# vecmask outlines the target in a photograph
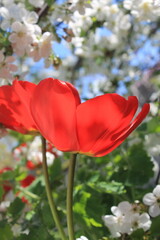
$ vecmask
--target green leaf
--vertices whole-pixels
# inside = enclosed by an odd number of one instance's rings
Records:
[[[144,149],[142,144],[138,144],[140,145],[134,145],[129,149],[128,160],[128,177],[126,183],[126,184],[137,185],[139,186],[144,184],[148,182],[151,177],[153,177],[153,163],[152,163],[150,158],[147,154],[147,153]]]
[[[44,202],[44,205],[43,205],[41,210],[42,212],[41,216],[42,214],[43,223],[50,228],[50,227],[53,228],[54,224],[52,214],[51,216],[51,211],[49,206],[48,203],[49,202]]]
[[[60,177],[61,173],[61,163],[60,158],[55,158],[55,159],[52,166],[50,167],[49,171],[51,179],[52,180],[54,181],[55,179]]]
[[[2,199],[4,192],[3,188],[4,187],[0,186],[0,201]]]
[[[137,229],[139,230],[134,231],[132,235],[131,236],[132,238],[130,239],[137,240],[143,239],[144,233],[143,229]]]
[[[23,203],[21,199],[17,197],[11,204],[9,208],[8,207],[8,212],[14,217],[18,217],[25,205],[25,203]]]
[[[5,180],[11,180],[15,178],[15,172],[13,171],[7,171],[3,173],[2,174],[2,179]]]
[[[44,239],[49,240],[53,240],[54,238],[50,236],[45,226],[35,226],[37,227],[32,227],[30,230],[30,232],[27,239],[32,240],[38,239],[39,240],[46,240]]]
[[[13,234],[9,225],[10,224],[6,224],[2,227],[0,227],[0,239],[3,240],[13,240],[14,238],[13,239]]]
[[[155,117],[151,119],[147,124],[147,131],[151,133],[160,132],[160,121],[159,117]]]
[[[121,194],[125,193],[125,191],[124,184],[122,183],[117,182],[113,181],[111,182],[99,182],[95,184],[91,183],[88,185],[92,188],[98,191],[99,192],[105,193],[116,194]]]
[[[157,217],[152,219],[152,224],[150,229],[151,233],[151,235],[159,237],[160,235],[160,216]]]

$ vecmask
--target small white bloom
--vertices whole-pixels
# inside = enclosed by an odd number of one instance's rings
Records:
[[[105,224],[109,229],[111,233],[112,237],[119,237],[124,233],[130,234],[132,232],[131,223],[131,217],[130,217],[132,213],[132,206],[129,202],[125,201],[120,203],[119,203],[117,207],[115,206],[111,207],[111,210],[114,215],[107,215],[103,217],[104,222]]]
[[[69,9],[73,11],[77,11],[76,10],[81,14],[84,15],[85,13],[86,8],[90,7],[89,8],[92,6],[85,0],[86,1],[82,0],[69,0],[68,4],[69,3],[70,4]]]
[[[87,240],[89,239],[84,236],[80,236],[82,237],[75,239],[78,240]]]
[[[33,12],[26,11],[25,17],[24,15],[22,18],[23,22],[26,24],[36,24],[38,20],[38,14],[36,12],[32,11]]]
[[[21,21],[22,17],[24,14],[26,10],[20,5],[12,4],[8,6],[7,5],[7,9],[6,7],[1,7],[0,10],[0,16],[2,17],[1,28],[4,30],[6,30],[12,27],[10,26],[16,21]]]
[[[35,7],[40,8],[43,6],[44,2],[44,0],[29,0],[29,3]]]
[[[131,11],[131,13],[134,17],[139,19],[141,20],[150,21],[154,20],[159,17],[160,13],[160,8],[157,8],[157,4],[155,4],[155,1],[151,0],[140,0],[142,1],[136,0],[124,0],[123,4],[124,8]]]
[[[13,72],[17,71],[17,66],[12,63],[16,60],[15,59],[13,56],[9,56],[5,57],[3,51],[4,50],[0,50],[0,78],[3,78],[7,80],[12,80],[13,78],[12,72]]]
[[[42,162],[42,158],[41,143],[41,138],[38,136],[36,136],[30,145],[28,151],[27,155],[27,159],[33,162],[34,164],[38,164]],[[51,153],[47,151],[46,153],[47,161],[47,165],[50,166],[53,164],[55,158],[54,154]]]
[[[29,53],[27,54],[35,60],[33,61],[38,61],[42,58],[48,58],[51,53],[52,49],[52,41],[53,37],[52,33],[48,32],[47,32],[43,33],[43,35],[39,36],[37,36],[34,40],[32,44],[32,46]]]
[[[155,217],[160,215],[160,185],[158,185],[154,188],[153,193],[148,193],[144,195],[143,200],[144,204],[148,206],[149,206],[149,212],[150,216]]]
[[[160,134],[158,133],[152,133],[145,136],[145,147],[148,152],[151,156],[158,156],[160,153],[160,142],[159,144]]]
[[[17,224],[14,224],[11,228],[14,236],[16,237],[20,236],[22,229],[21,225]]]
[[[15,52],[18,56],[23,56],[27,51],[29,47],[33,40],[33,36],[34,28],[33,29],[31,25],[26,25],[19,22],[14,22],[11,27],[13,31],[9,37],[9,41],[12,43],[12,47]]]
[[[137,214],[133,214],[131,217],[132,226],[133,230],[142,229],[145,231],[149,230],[150,227],[152,222],[151,223],[150,216],[146,213],[144,213],[140,215],[139,213],[135,213]]]

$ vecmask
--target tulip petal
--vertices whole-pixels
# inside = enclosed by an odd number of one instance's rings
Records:
[[[103,156],[109,153],[119,146],[129,135],[132,131],[139,126],[139,125],[147,115],[149,111],[150,107],[150,105],[146,103],[143,107],[141,111],[137,116],[129,125],[127,128],[125,128],[118,133],[115,134],[110,136],[110,144],[108,144],[108,138],[107,140],[105,135],[103,138],[103,140],[102,138],[100,142],[99,140],[99,145],[103,146],[103,148],[99,148],[99,152],[98,150],[98,146],[97,149],[93,148],[91,152],[93,152],[94,156],[99,157]],[[106,140],[106,145],[105,143]]]
[[[32,115],[42,135],[52,143],[58,149],[62,151],[77,151],[79,148],[77,140],[76,125],[76,113],[75,115],[77,105],[80,104],[80,99],[77,91],[71,84],[61,81],[57,79],[48,78],[41,81],[37,86],[34,92],[31,102],[31,109]]]
[[[22,92],[19,92],[19,95],[21,95],[21,97],[18,96],[15,90],[16,90],[16,86],[13,85],[9,86],[5,85],[1,87],[0,88],[0,122],[8,128],[17,131],[21,133],[26,133],[29,131],[35,130],[36,128],[35,124],[28,110],[21,100],[23,97]],[[17,81],[17,86],[22,84],[23,85],[22,81]],[[24,84],[29,86],[33,84],[26,82],[27,83]],[[28,102],[30,98],[30,96],[29,95],[28,98]],[[30,88],[31,87],[27,88],[30,89]],[[30,91],[29,89],[28,92]]]
[[[80,145],[80,152],[86,152],[89,154],[91,151],[93,154],[93,147],[102,139],[104,135],[106,136],[117,132],[126,127],[131,121],[137,109],[138,105],[138,101],[136,97],[131,97],[127,100],[117,94],[106,94],[101,96],[100,96],[87,101],[81,104],[77,108],[77,126],[78,138]],[[102,146],[98,146],[99,149],[103,148],[104,144],[102,141]],[[105,143],[106,146],[106,140]],[[98,149],[95,150],[98,151]]]

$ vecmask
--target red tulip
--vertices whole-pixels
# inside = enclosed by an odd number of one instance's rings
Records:
[[[24,188],[27,187],[32,184],[32,183],[35,179],[35,176],[31,175],[28,175],[28,176],[24,178],[24,179],[20,181],[20,185]]]
[[[114,93],[102,95],[94,98],[81,104],[79,95],[76,89],[69,83],[55,79],[49,78],[41,81],[36,87],[31,100],[31,112],[34,120],[41,134],[47,139],[58,149],[62,151],[76,152],[97,157],[103,156],[112,151],[122,143],[128,136],[143,120],[149,112],[149,104],[146,103],[139,114],[134,118],[136,112],[138,107],[138,99],[134,96],[130,96],[127,101],[124,97]]]
[[[7,128],[17,131],[21,133],[26,133],[37,130],[35,123],[31,115],[29,105],[31,96],[36,85],[32,83],[25,81],[21,81],[15,80],[12,85],[5,85],[0,87],[0,123],[4,125]]]

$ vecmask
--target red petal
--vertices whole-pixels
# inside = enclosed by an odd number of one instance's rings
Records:
[[[4,86],[0,87],[0,122],[8,128],[15,130],[22,133],[27,133],[28,131],[35,130],[36,128],[35,124],[31,116],[31,114],[27,105],[28,104],[29,104],[31,93],[32,95],[33,87],[37,86],[33,84],[32,83],[19,81],[15,80],[12,86]]]
[[[33,97],[31,101],[31,111],[34,119],[39,129],[43,136],[51,142],[58,149],[64,151],[78,151],[78,146],[76,128],[76,118],[75,113],[77,105],[80,104],[80,99],[77,91],[71,84],[61,81],[57,79],[48,78],[41,81],[37,86],[34,92]]]
[[[28,175],[28,176],[24,178],[24,179],[20,181],[21,186],[24,187],[24,188],[30,186],[28,185],[32,185],[30,184],[35,180],[35,176],[31,175]]]
[[[97,142],[102,139],[104,135],[108,135],[117,131],[119,131],[128,125],[132,119],[137,109],[138,105],[138,101],[136,97],[131,97],[127,100],[117,94],[106,94],[101,96],[94,98],[83,103],[77,107],[77,125],[78,137],[80,145],[80,151],[89,153],[93,150],[93,146],[95,146]],[[103,147],[104,143],[101,141],[102,145],[99,148]]]
[[[137,116],[133,122],[126,128],[121,131],[120,132],[110,136],[110,144],[108,145],[107,141],[106,141],[106,145],[103,146],[103,150],[102,148],[101,150],[96,152],[94,148],[93,152],[94,156],[99,157],[103,156],[109,153],[119,146],[129,135],[134,129],[138,127],[143,120],[147,115],[149,111],[150,107],[150,105],[146,103],[143,107],[141,111]],[[105,141],[106,139],[106,135],[102,140],[103,141]]]

